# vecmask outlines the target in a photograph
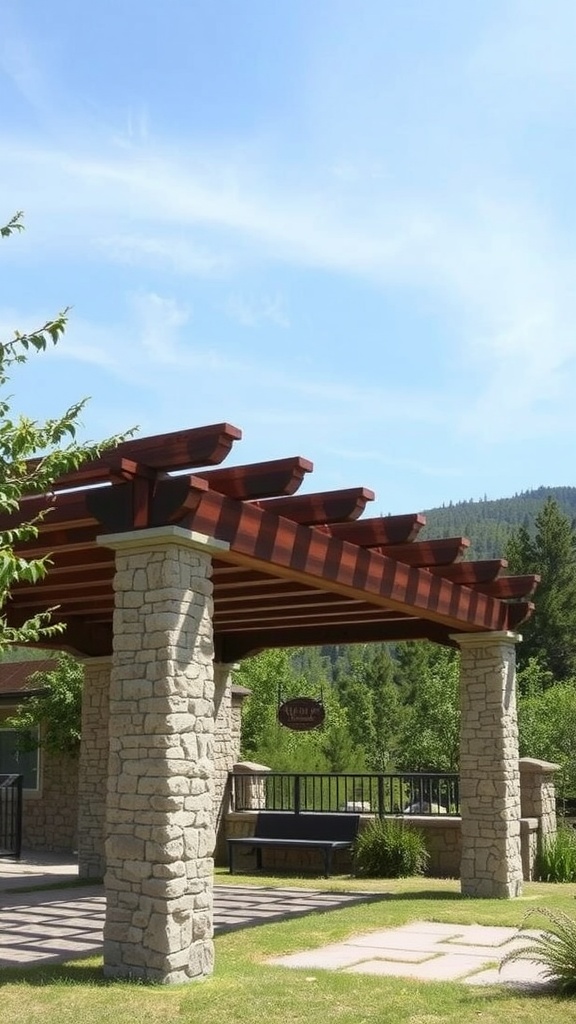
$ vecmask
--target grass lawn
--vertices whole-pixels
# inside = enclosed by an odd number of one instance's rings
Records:
[[[382,892],[383,900],[232,932],[216,937],[216,974],[205,982],[167,988],[102,981],[99,959],[79,960],[49,968],[0,970],[0,1021],[4,1024],[99,1024],[229,1024],[299,1024],[303,1022],[405,1024],[576,1024],[576,1000],[562,999],[550,994],[516,994],[499,986],[475,989],[455,983],[419,983],[415,981],[271,967],[265,962],[268,957],[326,944],[355,934],[420,919],[444,922],[513,925],[521,924],[528,910],[539,906],[560,909],[576,917],[575,885],[526,884],[524,898],[514,901],[477,900],[460,897],[458,882],[426,879],[360,881],[337,877],[327,880],[216,874],[219,884],[290,886],[313,889]],[[531,928],[546,923],[536,917],[530,919]]]

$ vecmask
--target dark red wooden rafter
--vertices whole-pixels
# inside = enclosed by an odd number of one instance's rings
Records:
[[[196,511],[189,516],[186,525],[191,529],[229,543],[226,559],[237,564],[250,565],[286,578],[294,578],[406,613],[425,613],[425,617],[457,628],[502,630],[506,623],[506,606],[491,598],[454,585],[421,569],[411,567],[375,552],[329,537],[318,530],[310,530],[289,520],[275,516],[250,503],[240,505],[209,491],[198,495]]]
[[[499,577],[508,564],[505,559],[492,559],[494,560],[464,561],[448,565],[434,566],[429,567],[431,572],[458,584],[469,586],[479,583],[491,582]]]
[[[243,657],[258,647],[426,638],[450,644],[450,633],[516,628],[530,613],[532,605],[523,599],[533,592],[538,578],[502,576],[505,561],[461,562],[469,543],[465,538],[417,541],[426,518],[419,514],[359,519],[374,494],[365,487],[295,496],[312,463],[299,457],[214,469],[226,456],[242,432],[226,423],[131,441],[56,483],[55,494],[27,499],[19,516],[0,518],[0,529],[10,528],[52,506],[40,524],[40,537],[19,546],[24,557],[39,557],[51,551],[53,566],[44,582],[17,586],[5,610],[10,624],[17,624],[35,611],[58,605],[68,626],[67,645],[88,654],[110,653],[113,601],[114,552],[95,543],[99,535],[174,524],[229,543],[229,551],[219,551],[213,560],[215,645],[223,657]]]
[[[329,492],[299,495],[292,497],[273,498],[257,503],[262,511],[286,518],[303,525],[314,526],[358,519],[363,512],[368,502],[374,500],[374,492],[366,488],[361,487]]]
[[[299,625],[292,628],[277,628],[269,631],[261,629],[250,632],[230,634],[224,630],[216,635],[215,654],[217,660],[224,663],[231,663],[270,647],[288,647],[311,646],[354,643],[391,642],[410,640],[429,640],[447,646],[457,646],[450,638],[449,630],[420,618],[407,618],[384,623],[358,623],[349,629],[341,624],[321,625]]]
[[[99,459],[87,463],[78,470],[62,476],[55,482],[53,490],[82,487],[90,484],[106,482],[114,478],[118,466],[123,458],[164,473],[188,470],[203,466],[218,466],[228,455],[234,442],[242,438],[242,430],[227,423],[211,425],[125,441],[112,450],[103,454]],[[35,459],[31,465],[40,461]]]
[[[502,577],[490,583],[480,584],[474,585],[474,589],[484,594],[503,600],[514,600],[523,598],[527,598],[533,595],[540,580],[540,576],[532,573],[531,575],[519,576]]]
[[[241,500],[252,500],[269,498],[275,495],[292,495],[300,486],[305,475],[313,470],[313,464],[300,456],[244,466],[230,467],[198,473],[197,475],[208,483],[209,487],[229,497]]]
[[[414,567],[426,567],[442,565],[448,565],[462,557],[470,546],[470,541],[466,538],[460,537],[401,544],[395,544],[377,547],[372,550],[395,560]]]
[[[340,540],[344,540],[362,547],[377,547],[383,545],[409,543],[415,540],[421,530],[426,524],[426,517],[421,514],[408,514],[363,519],[350,523],[335,523],[326,528],[326,532]]]

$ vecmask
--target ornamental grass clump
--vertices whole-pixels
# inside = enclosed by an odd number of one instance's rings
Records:
[[[422,832],[395,819],[377,819],[360,831],[355,842],[353,852],[353,870],[355,875],[366,877],[398,878],[424,874],[429,860],[429,854]]]
[[[543,915],[551,924],[539,935],[533,937],[527,945],[511,952],[505,956],[500,965],[520,960],[527,960],[543,967],[545,979],[555,983],[559,990],[565,994],[576,993],[576,920],[561,912],[541,908],[530,912],[528,917],[535,913]]]
[[[561,825],[555,835],[545,839],[538,857],[537,870],[539,880],[547,882],[576,882],[576,830],[566,825]]]

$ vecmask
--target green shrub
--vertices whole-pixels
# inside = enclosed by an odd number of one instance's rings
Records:
[[[534,913],[545,915],[551,925],[538,936],[532,937],[528,945],[510,952],[502,961],[501,966],[510,962],[525,959],[543,966],[545,975],[548,980],[556,982],[560,990],[566,993],[576,992],[576,921],[560,911],[552,911],[541,907],[530,912],[529,916]]]
[[[538,857],[537,866],[537,873],[540,881],[555,882],[576,882],[576,830],[566,825],[560,825],[555,836],[545,839]]]
[[[429,855],[423,833],[397,819],[376,819],[359,833],[354,845],[353,856],[353,871],[356,876],[393,878],[404,877],[423,874],[428,863]]]

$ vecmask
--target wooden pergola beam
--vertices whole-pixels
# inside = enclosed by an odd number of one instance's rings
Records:
[[[232,630],[244,626],[250,629],[252,624],[271,623],[276,628],[280,622],[284,625],[291,621],[299,623],[337,621],[342,623],[344,611],[347,624],[356,621],[384,621],[387,617],[398,618],[394,612],[386,612],[381,609],[368,604],[350,601],[343,606],[337,602],[312,602],[308,604],[289,601],[279,606],[269,608],[264,605],[247,609],[242,611],[229,609],[215,610],[214,620],[218,627]],[[282,613],[280,618],[278,611]]]
[[[458,584],[469,586],[491,582],[499,577],[502,571],[506,568],[508,563],[505,559],[494,559],[492,560],[466,561],[448,565],[430,566],[430,572]]]
[[[466,538],[460,537],[425,541],[419,541],[409,544],[394,544],[374,549],[384,556],[413,567],[424,568],[448,565],[462,557],[470,546],[470,541]]]
[[[483,593],[504,600],[527,598],[533,594],[540,580],[538,574],[532,574],[520,576],[504,576],[499,574],[506,568],[508,562],[504,559],[473,562],[462,562],[449,566],[431,567],[430,571],[454,582],[470,587]]]
[[[111,591],[114,574],[114,566],[91,569],[89,577],[75,570],[68,570],[57,575],[50,570],[44,578],[34,583],[21,583],[14,586],[11,591],[12,597],[22,601],[23,595],[36,595],[43,600],[66,602],[73,592],[84,591],[88,594],[101,591]]]
[[[243,466],[229,467],[197,473],[196,475],[207,482],[210,488],[231,498],[242,500],[253,500],[269,498],[279,495],[291,496],[298,490],[305,475],[313,470],[313,463],[301,457],[294,457]]]
[[[376,547],[385,545],[409,543],[415,540],[420,531],[426,524],[426,517],[420,514],[385,516],[363,519],[350,523],[334,523],[325,529],[330,535],[357,545],[361,547]]]
[[[374,492],[366,488],[360,487],[330,492],[326,492],[268,499],[257,504],[262,511],[286,518],[299,524],[311,526],[358,519],[365,509],[367,502],[374,500]]]
[[[227,561],[328,590],[395,610],[403,614],[420,615],[449,626],[454,630],[497,630],[506,628],[508,606],[492,598],[455,585],[426,571],[330,537],[318,530],[310,530],[286,519],[269,514],[255,504],[247,503],[242,505],[209,491],[198,496],[197,508],[180,525],[227,542],[231,546],[224,557]]]
[[[242,430],[227,423],[211,425],[125,441],[99,459],[87,463],[78,470],[60,477],[54,484],[54,490],[83,487],[89,484],[109,481],[114,474],[120,460],[127,459],[165,473],[174,472],[205,466],[219,465],[228,455],[234,442],[242,438]]]
[[[476,585],[476,588],[483,593],[502,600],[512,600],[528,598],[533,595],[540,580],[540,576],[535,574],[530,575],[502,577],[490,583]]]
[[[449,631],[435,624],[418,618],[408,619],[378,623],[357,623],[348,634],[341,624],[309,627],[302,625],[291,628],[281,628],[234,634],[223,632],[217,634],[215,641],[217,660],[229,664],[259,652],[263,649],[355,643],[398,642],[408,640],[426,640],[453,647],[454,643],[449,636]]]

